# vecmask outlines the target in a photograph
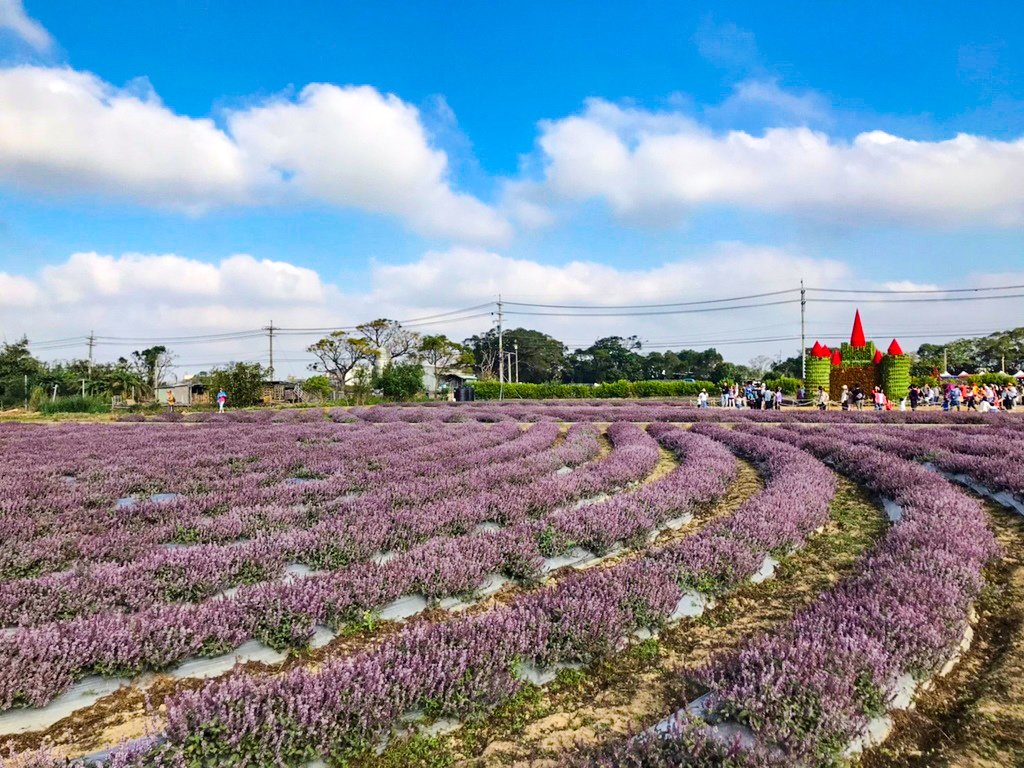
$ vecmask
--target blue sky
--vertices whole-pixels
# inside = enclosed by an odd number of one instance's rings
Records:
[[[1000,285],[1024,270],[1024,5],[994,2],[981,13],[961,3],[829,4],[809,13],[805,3],[407,3],[45,2],[0,0],[0,327],[5,337],[57,338],[78,335],[86,322],[113,336],[126,322],[146,335],[171,326],[190,332],[251,327],[261,318],[317,326],[359,322],[379,314],[409,318],[476,303],[498,294],[577,303],[631,303],[714,297],[806,280],[833,287]],[[576,342],[605,331],[683,340],[715,333],[633,319],[597,323],[550,319],[535,323]],[[1008,301],[972,306],[969,325],[1003,328],[1023,304]],[[768,311],[707,320],[718,333],[770,324]],[[846,323],[847,307],[821,307],[812,319],[823,334]],[[943,334],[959,326],[938,309],[915,324]],[[876,317],[885,331],[906,327],[896,307],[878,307]],[[443,328],[456,337],[476,331],[474,321]],[[774,350],[754,345],[736,349],[735,359]],[[248,353],[218,348],[213,357]]]

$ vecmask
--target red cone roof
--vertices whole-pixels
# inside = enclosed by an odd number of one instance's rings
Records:
[[[822,357],[826,358],[830,356],[830,352],[827,346],[821,344],[816,340],[812,348],[811,355],[814,357]]]
[[[883,358],[881,351],[876,349],[876,351],[873,360],[874,364],[877,365],[881,363]]]
[[[856,348],[863,348],[866,344],[864,332],[862,327],[861,318],[859,313],[859,309],[857,309],[855,315],[853,327],[850,340],[851,347]]]
[[[887,350],[887,354],[892,355],[900,355],[904,354],[897,340],[893,339]]]
[[[831,359],[831,363],[833,366],[837,366],[841,365],[842,361],[841,354],[837,348],[832,354]]]

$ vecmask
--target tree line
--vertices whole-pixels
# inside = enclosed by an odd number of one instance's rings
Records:
[[[471,371],[483,381],[499,378],[499,343],[496,328],[457,342],[442,334],[420,334],[391,319],[382,318],[358,325],[353,331],[337,330],[306,347],[313,360],[302,389],[325,400],[334,393],[360,400],[375,392],[386,399],[406,401],[422,393],[424,369],[430,372],[435,383],[451,371]],[[800,378],[800,355],[778,360],[759,355],[744,365],[731,362],[713,347],[704,350],[646,351],[638,336],[611,336],[598,339],[588,347],[571,350],[554,336],[526,328],[505,330],[502,343],[505,354],[506,380],[527,383],[605,384],[618,381],[666,381],[690,379],[715,382],[785,377]],[[0,405],[10,406],[26,400],[35,405],[54,397],[80,395],[107,399],[116,396],[143,401],[154,399],[158,389],[168,383],[175,356],[165,345],[154,345],[105,364],[82,359],[46,363],[33,355],[27,338],[0,344]],[[962,338],[943,344],[921,344],[913,358],[912,375],[921,379],[940,373],[945,362],[953,373],[1007,370],[1011,373],[1024,366],[1024,327],[975,338]],[[259,404],[267,370],[257,363],[240,362],[199,374],[197,378],[213,388],[230,391],[232,405]]]

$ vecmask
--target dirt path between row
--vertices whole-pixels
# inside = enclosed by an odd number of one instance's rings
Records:
[[[368,766],[473,766],[555,766],[559,757],[583,744],[593,744],[647,727],[680,707],[700,693],[683,682],[680,672],[699,666],[713,654],[735,647],[751,636],[788,619],[800,607],[851,571],[857,557],[883,534],[887,525],[878,507],[851,483],[840,478],[831,518],[823,534],[813,537],[804,549],[783,561],[775,578],[759,585],[747,585],[719,600],[718,606],[697,620],[684,622],[584,672],[566,672],[544,689],[528,687],[512,702],[500,708],[481,723],[471,724],[441,738],[416,737],[395,745]],[[729,513],[760,487],[760,479],[746,462],[740,480],[713,513],[717,515]]]
[[[1019,768],[1024,766],[1024,518],[987,502],[988,522],[1004,549],[1003,555],[986,568],[986,585],[977,607],[979,618],[972,647],[947,677],[938,680],[935,688],[921,697],[914,710],[895,714],[896,731],[884,744],[863,756],[861,768]]]

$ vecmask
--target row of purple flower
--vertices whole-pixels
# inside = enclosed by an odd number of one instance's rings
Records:
[[[556,505],[588,493],[611,491],[650,472],[659,459],[657,443],[634,424],[614,424],[608,431],[615,446],[606,459],[569,474],[552,475],[518,490],[504,489],[505,516],[518,522],[504,529],[459,536],[436,536],[380,565],[368,559],[380,544],[371,531],[386,524],[385,509],[379,516],[363,518],[364,560],[337,571],[314,574],[294,581],[243,586],[233,594],[190,605],[161,605],[145,608],[146,602],[129,605],[141,612],[127,614],[114,608],[76,619],[20,628],[0,639],[0,656],[7,664],[0,672],[0,709],[24,702],[40,706],[84,674],[131,675],[146,668],[161,669],[194,655],[220,655],[253,637],[279,649],[305,646],[317,624],[339,625],[368,611],[379,609],[404,595],[418,594],[430,599],[474,592],[490,574],[501,572],[529,580],[539,577],[546,541],[562,549],[581,543],[596,548],[650,530],[657,521],[651,511],[672,499],[643,490],[624,501],[614,497],[605,503],[561,511],[547,519],[529,519],[528,514],[553,514]],[[97,602],[114,594],[119,608],[130,602],[132,587],[160,589],[139,575],[132,583],[99,581],[106,571],[93,574]],[[588,456],[597,431],[591,425],[576,425],[555,453],[561,460]],[[491,508],[472,498],[459,508],[467,524],[472,514],[487,515]],[[20,603],[23,612],[61,610],[59,598],[43,603]],[[178,573],[181,583],[193,586],[208,573],[197,565],[197,571]],[[435,526],[444,527],[440,518],[432,519]]]
[[[250,428],[108,427],[81,425],[46,432],[38,428],[0,429],[0,478],[0,577],[51,572],[88,562],[130,562],[171,542],[227,542],[285,528],[310,527],[344,509],[358,510],[357,492],[394,507],[421,504],[427,491],[435,498],[477,487],[480,473],[500,476],[500,463],[518,460],[549,448],[560,431],[549,421],[524,432],[514,424],[452,428],[444,425],[397,428],[393,436],[379,427],[282,426],[254,435]],[[307,477],[294,477],[300,467]],[[165,496],[150,498],[158,490]]]
[[[631,632],[667,622],[692,584],[714,591],[727,589],[757,572],[768,554],[796,547],[827,518],[832,486],[832,474],[808,454],[760,436],[709,429],[710,433],[760,464],[766,476],[766,489],[740,506],[733,515],[705,526],[697,534],[608,568],[588,570],[480,615],[408,627],[372,649],[312,670],[300,669],[276,676],[238,675],[174,697],[167,704],[167,742],[157,750],[164,760],[180,756],[205,764],[230,759],[258,764],[300,764],[323,754],[339,761],[352,751],[369,748],[387,734],[403,714],[419,708],[435,716],[463,716],[503,701],[522,684],[515,673],[523,664],[543,668],[560,663],[585,662],[618,649]],[[675,513],[697,501],[722,493],[735,466],[728,452],[704,436],[654,424],[651,431],[683,455],[679,468],[650,485],[650,503]],[[114,764],[147,764],[157,757],[123,753]]]
[[[158,549],[130,563],[82,565],[68,572],[0,583],[0,624],[33,624],[108,610],[132,611],[159,602],[198,601],[234,586],[280,578],[289,562],[319,569],[332,568],[369,559],[382,552],[404,550],[437,535],[459,535],[481,521],[507,497],[517,498],[532,484],[560,467],[580,465],[598,453],[597,429],[588,425],[575,425],[557,449],[549,446],[559,431],[554,422],[544,422],[523,433],[515,428],[516,439],[501,447],[526,455],[450,476],[415,476],[400,501],[386,489],[369,491],[354,499],[323,505],[320,521],[307,528],[308,509],[281,509],[273,517],[276,527],[253,540]],[[621,461],[609,467],[628,477],[628,465]],[[238,511],[220,514],[218,520],[238,520]],[[560,486],[571,487],[571,480],[559,478]],[[594,471],[575,476],[596,478]],[[120,536],[131,535],[130,530],[116,532]],[[584,492],[584,483],[574,483]]]

